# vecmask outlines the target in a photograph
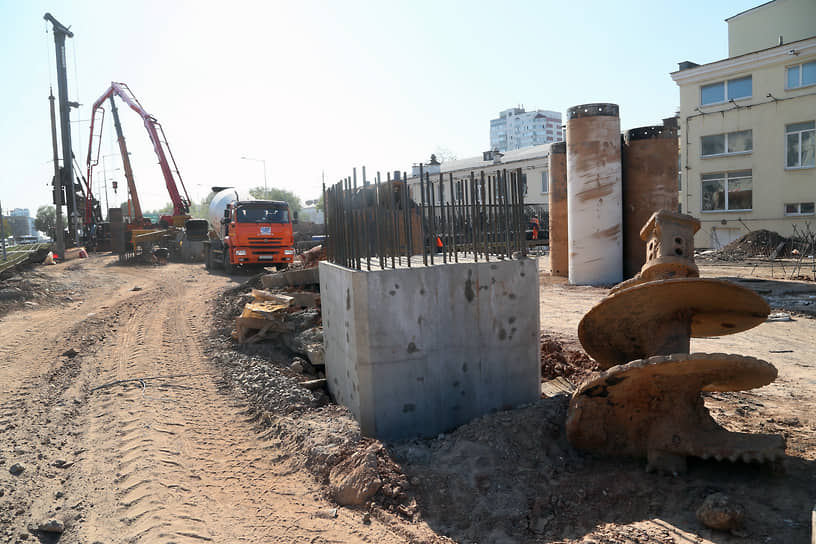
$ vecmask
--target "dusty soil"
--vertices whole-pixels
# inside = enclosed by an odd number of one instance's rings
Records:
[[[364,511],[335,508],[311,473],[299,468],[276,440],[265,437],[246,403],[230,395],[221,373],[208,356],[213,294],[235,284],[226,276],[206,273],[201,265],[172,264],[165,267],[119,267],[111,257],[94,257],[70,265],[39,269],[54,284],[76,287],[71,299],[47,308],[29,308],[7,314],[0,325],[0,508],[0,542],[44,541],[73,543],[190,542],[406,542],[401,519],[363,522]],[[65,525],[62,536],[36,530],[52,517]]]
[[[230,318],[241,308],[254,279],[206,273],[202,266],[174,264],[164,267],[118,267],[110,257],[96,257],[67,266],[38,269],[52,289],[65,289],[66,297],[51,297],[50,306],[16,306],[0,322],[0,542],[97,542],[571,542],[654,542],[658,543],[807,542],[810,510],[816,500],[816,414],[814,373],[816,321],[807,316],[813,283],[782,281],[753,266],[703,267],[703,276],[735,278],[772,300],[772,306],[791,315],[791,321],[772,321],[739,335],[695,340],[693,350],[742,353],[767,359],[779,367],[779,379],[770,386],[750,392],[709,395],[706,402],[717,419],[731,430],[783,433],[788,439],[787,456],[777,467],[694,461],[686,475],[646,474],[643,461],[597,457],[574,450],[563,435],[567,398],[559,396],[481,418],[435,439],[384,444],[361,437],[356,422],[321,391],[311,392],[298,384],[319,375],[288,349],[286,339],[241,348],[229,339]],[[576,338],[577,323],[585,312],[608,292],[604,289],[570,286],[559,279],[541,275],[541,327],[545,347],[544,368],[576,381],[592,369]],[[382,488],[367,504],[354,508],[337,508],[328,486],[328,474],[356,452],[372,452]],[[694,518],[697,507],[713,492],[725,492],[746,509],[743,537],[705,528]],[[35,529],[50,517],[65,523],[61,539]],[[303,327],[319,322],[319,315],[302,314]],[[13,465],[22,464],[23,473],[12,475]]]

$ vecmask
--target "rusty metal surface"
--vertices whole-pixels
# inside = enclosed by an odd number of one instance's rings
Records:
[[[677,130],[660,126],[635,128],[627,131],[622,150],[622,168],[623,190],[622,196],[623,216],[623,274],[625,279],[631,278],[637,274],[646,261],[646,247],[640,236],[641,227],[648,220],[651,213],[656,210],[664,210],[676,211],[678,207],[678,143]]]
[[[568,221],[567,186],[566,142],[558,142],[551,145],[549,159],[549,174],[550,178],[549,195],[549,239],[551,270],[553,276],[568,277],[569,252],[568,247]]]
[[[682,472],[686,456],[759,462],[775,460],[784,454],[785,441],[781,436],[733,433],[719,427],[705,407],[701,391],[737,391],[759,387],[773,382],[778,373],[771,363],[751,357],[736,355],[696,353],[649,357],[611,368],[582,383],[572,396],[567,421],[567,436],[574,447],[614,454],[649,458],[649,468]]]
[[[592,376],[579,386],[570,401],[567,425],[567,438],[577,447],[617,455],[635,455],[649,458],[647,468],[676,472],[686,470],[686,456],[761,462],[775,459],[784,454],[784,439],[778,436],[730,433],[718,426],[705,407],[701,391],[737,391],[759,387],[772,382],[778,376],[775,367],[766,361],[739,355],[689,353],[690,337],[731,334],[757,326],[767,318],[770,308],[763,298],[753,291],[727,281],[694,277],[698,272],[693,257],[693,234],[699,227],[699,221],[689,215],[660,211],[650,217],[640,234],[648,243],[646,263],[638,275],[616,286],[609,295],[587,313],[579,324],[579,338],[584,348],[605,371]]]
[[[326,206],[327,258],[333,263],[360,270],[407,267],[419,264],[414,257],[421,256],[423,265],[447,264],[465,258],[476,260],[507,259],[526,256],[527,246],[525,238],[524,178],[520,169],[499,169],[481,172],[479,178],[455,181],[451,175],[429,174],[420,168],[418,188],[419,202],[412,200],[407,189],[404,173],[401,180],[388,180],[383,183],[378,172],[374,183],[357,186],[356,173],[332,186],[323,188]]]
[[[660,348],[673,337],[688,332],[691,337],[718,336],[744,331],[763,323],[770,312],[767,302],[755,292],[725,280],[705,278],[681,278],[642,283],[614,293],[593,307],[579,323],[579,338],[586,352],[595,359],[603,369],[633,360],[654,355],[667,354]]]
[[[567,113],[567,120],[588,117],[604,116],[619,117],[619,107],[617,104],[609,103],[589,103],[568,108]]]

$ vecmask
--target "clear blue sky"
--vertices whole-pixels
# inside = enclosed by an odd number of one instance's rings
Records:
[[[239,159],[243,156],[266,160],[269,185],[292,190],[305,200],[319,197],[322,170],[328,183],[350,174],[352,167],[366,165],[368,172],[406,169],[442,146],[461,158],[477,155],[489,147],[489,122],[500,110],[516,105],[564,112],[568,107],[593,101],[619,103],[622,129],[658,123],[678,108],[678,89],[669,76],[679,61],[711,62],[727,57],[727,25],[723,19],[759,4],[761,0],[689,1],[456,1],[219,2],[143,1],[135,2],[0,0],[0,120],[0,196],[4,209],[50,204],[51,152],[48,87],[56,82],[53,36],[42,17],[47,10],[76,34],[68,40],[69,98],[83,105],[72,114],[74,150],[84,171],[90,106],[114,80],[126,82],[148,111],[162,122],[191,197],[200,201],[213,185],[234,185],[245,189],[263,184],[263,164]],[[135,112],[121,111],[144,209],[154,209],[170,201],[146,135]],[[102,144],[108,178],[120,181],[119,195],[108,194],[113,206],[124,199],[124,181],[115,152],[112,123],[107,122]]]

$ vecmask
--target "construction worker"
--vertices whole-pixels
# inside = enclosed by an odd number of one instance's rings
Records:
[[[530,220],[529,227],[532,231],[532,240],[538,240],[538,236],[540,227],[540,224],[537,216],[533,216]]]
[[[436,236],[436,253],[442,253],[444,247],[440,236]]]

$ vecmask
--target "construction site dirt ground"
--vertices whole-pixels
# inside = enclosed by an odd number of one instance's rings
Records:
[[[701,265],[702,276],[731,278],[769,298],[773,309],[790,313],[790,321],[771,321],[738,335],[693,340],[692,351],[738,353],[770,360],[780,371],[775,383],[752,392],[708,394],[705,402],[716,419],[730,430],[783,434],[787,439],[787,457],[775,467],[697,460],[681,475],[645,473],[643,460],[599,457],[571,449],[564,435],[565,395],[483,417],[437,438],[382,445],[362,438],[348,411],[299,386],[288,351],[273,342],[240,349],[228,336],[227,328],[248,277],[208,273],[202,265],[118,266],[114,256],[94,256],[88,259],[25,271],[0,286],[17,291],[0,309],[0,378],[0,542],[126,543],[135,542],[622,542],[696,543],[765,542],[808,542],[811,510],[816,500],[816,321],[808,314],[816,300],[815,283],[774,280],[768,267]],[[607,289],[575,286],[541,274],[541,331],[570,349],[579,349],[575,328],[582,315],[607,293]],[[325,472],[340,455],[375,450],[384,486],[373,502],[356,508],[339,507],[331,501]],[[744,529],[735,534],[707,529],[696,520],[695,509],[713,492],[724,492],[745,508]],[[38,531],[52,519],[64,532]]]

